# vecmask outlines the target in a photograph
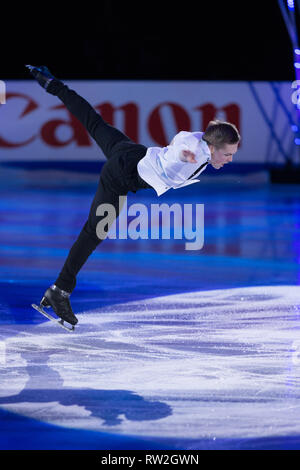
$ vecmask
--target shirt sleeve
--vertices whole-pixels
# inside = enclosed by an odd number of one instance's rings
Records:
[[[179,133],[175,135],[171,142],[172,145],[178,145],[184,142],[187,137],[187,136],[191,135],[191,133],[187,131],[180,131]]]
[[[180,131],[173,139],[171,143],[172,148],[174,157],[178,161],[182,161],[180,158],[181,152],[184,150],[189,150],[195,154],[198,143],[198,139],[190,132],[186,131]]]

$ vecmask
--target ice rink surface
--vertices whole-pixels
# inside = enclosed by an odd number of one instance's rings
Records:
[[[170,192],[158,200],[151,190],[130,194],[130,202],[156,203],[169,202],[205,204],[205,242],[202,251],[185,251],[183,240],[105,240],[89,260],[78,278],[78,285],[70,299],[79,321],[74,333],[66,332],[31,308],[31,302],[38,303],[44,291],[54,280],[85,219],[93,193],[93,183],[70,188],[45,186],[41,188],[23,180],[16,190],[8,185],[1,188],[0,346],[0,445],[2,449],[273,449],[300,448],[300,315],[299,264],[300,198],[297,186],[242,185],[237,178],[231,183],[197,185],[198,193],[188,188]]]

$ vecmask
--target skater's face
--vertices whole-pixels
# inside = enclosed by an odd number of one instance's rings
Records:
[[[237,151],[238,149],[238,143],[236,144],[226,144],[221,148],[217,148],[213,146],[210,146],[211,156],[211,164],[215,169],[219,169],[229,162],[232,162],[233,156]]]

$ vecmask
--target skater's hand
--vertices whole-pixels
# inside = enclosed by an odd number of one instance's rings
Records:
[[[195,154],[189,150],[182,150],[180,157],[180,160],[184,162],[194,163],[198,163],[197,162],[195,158]]]

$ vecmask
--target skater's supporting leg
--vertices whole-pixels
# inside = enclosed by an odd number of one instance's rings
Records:
[[[110,204],[114,207],[117,218],[122,207],[119,206],[119,194],[113,191],[107,181],[103,177],[105,174],[105,167],[103,173],[101,173],[100,179],[97,191],[90,209],[89,217],[81,231],[77,239],[71,248],[63,267],[55,283],[59,288],[70,293],[73,291],[76,285],[76,276],[89,257],[96,248],[105,238],[98,238],[96,231],[97,224],[107,216],[96,216],[97,207],[102,204]],[[104,229],[106,236],[110,228],[108,225]]]

